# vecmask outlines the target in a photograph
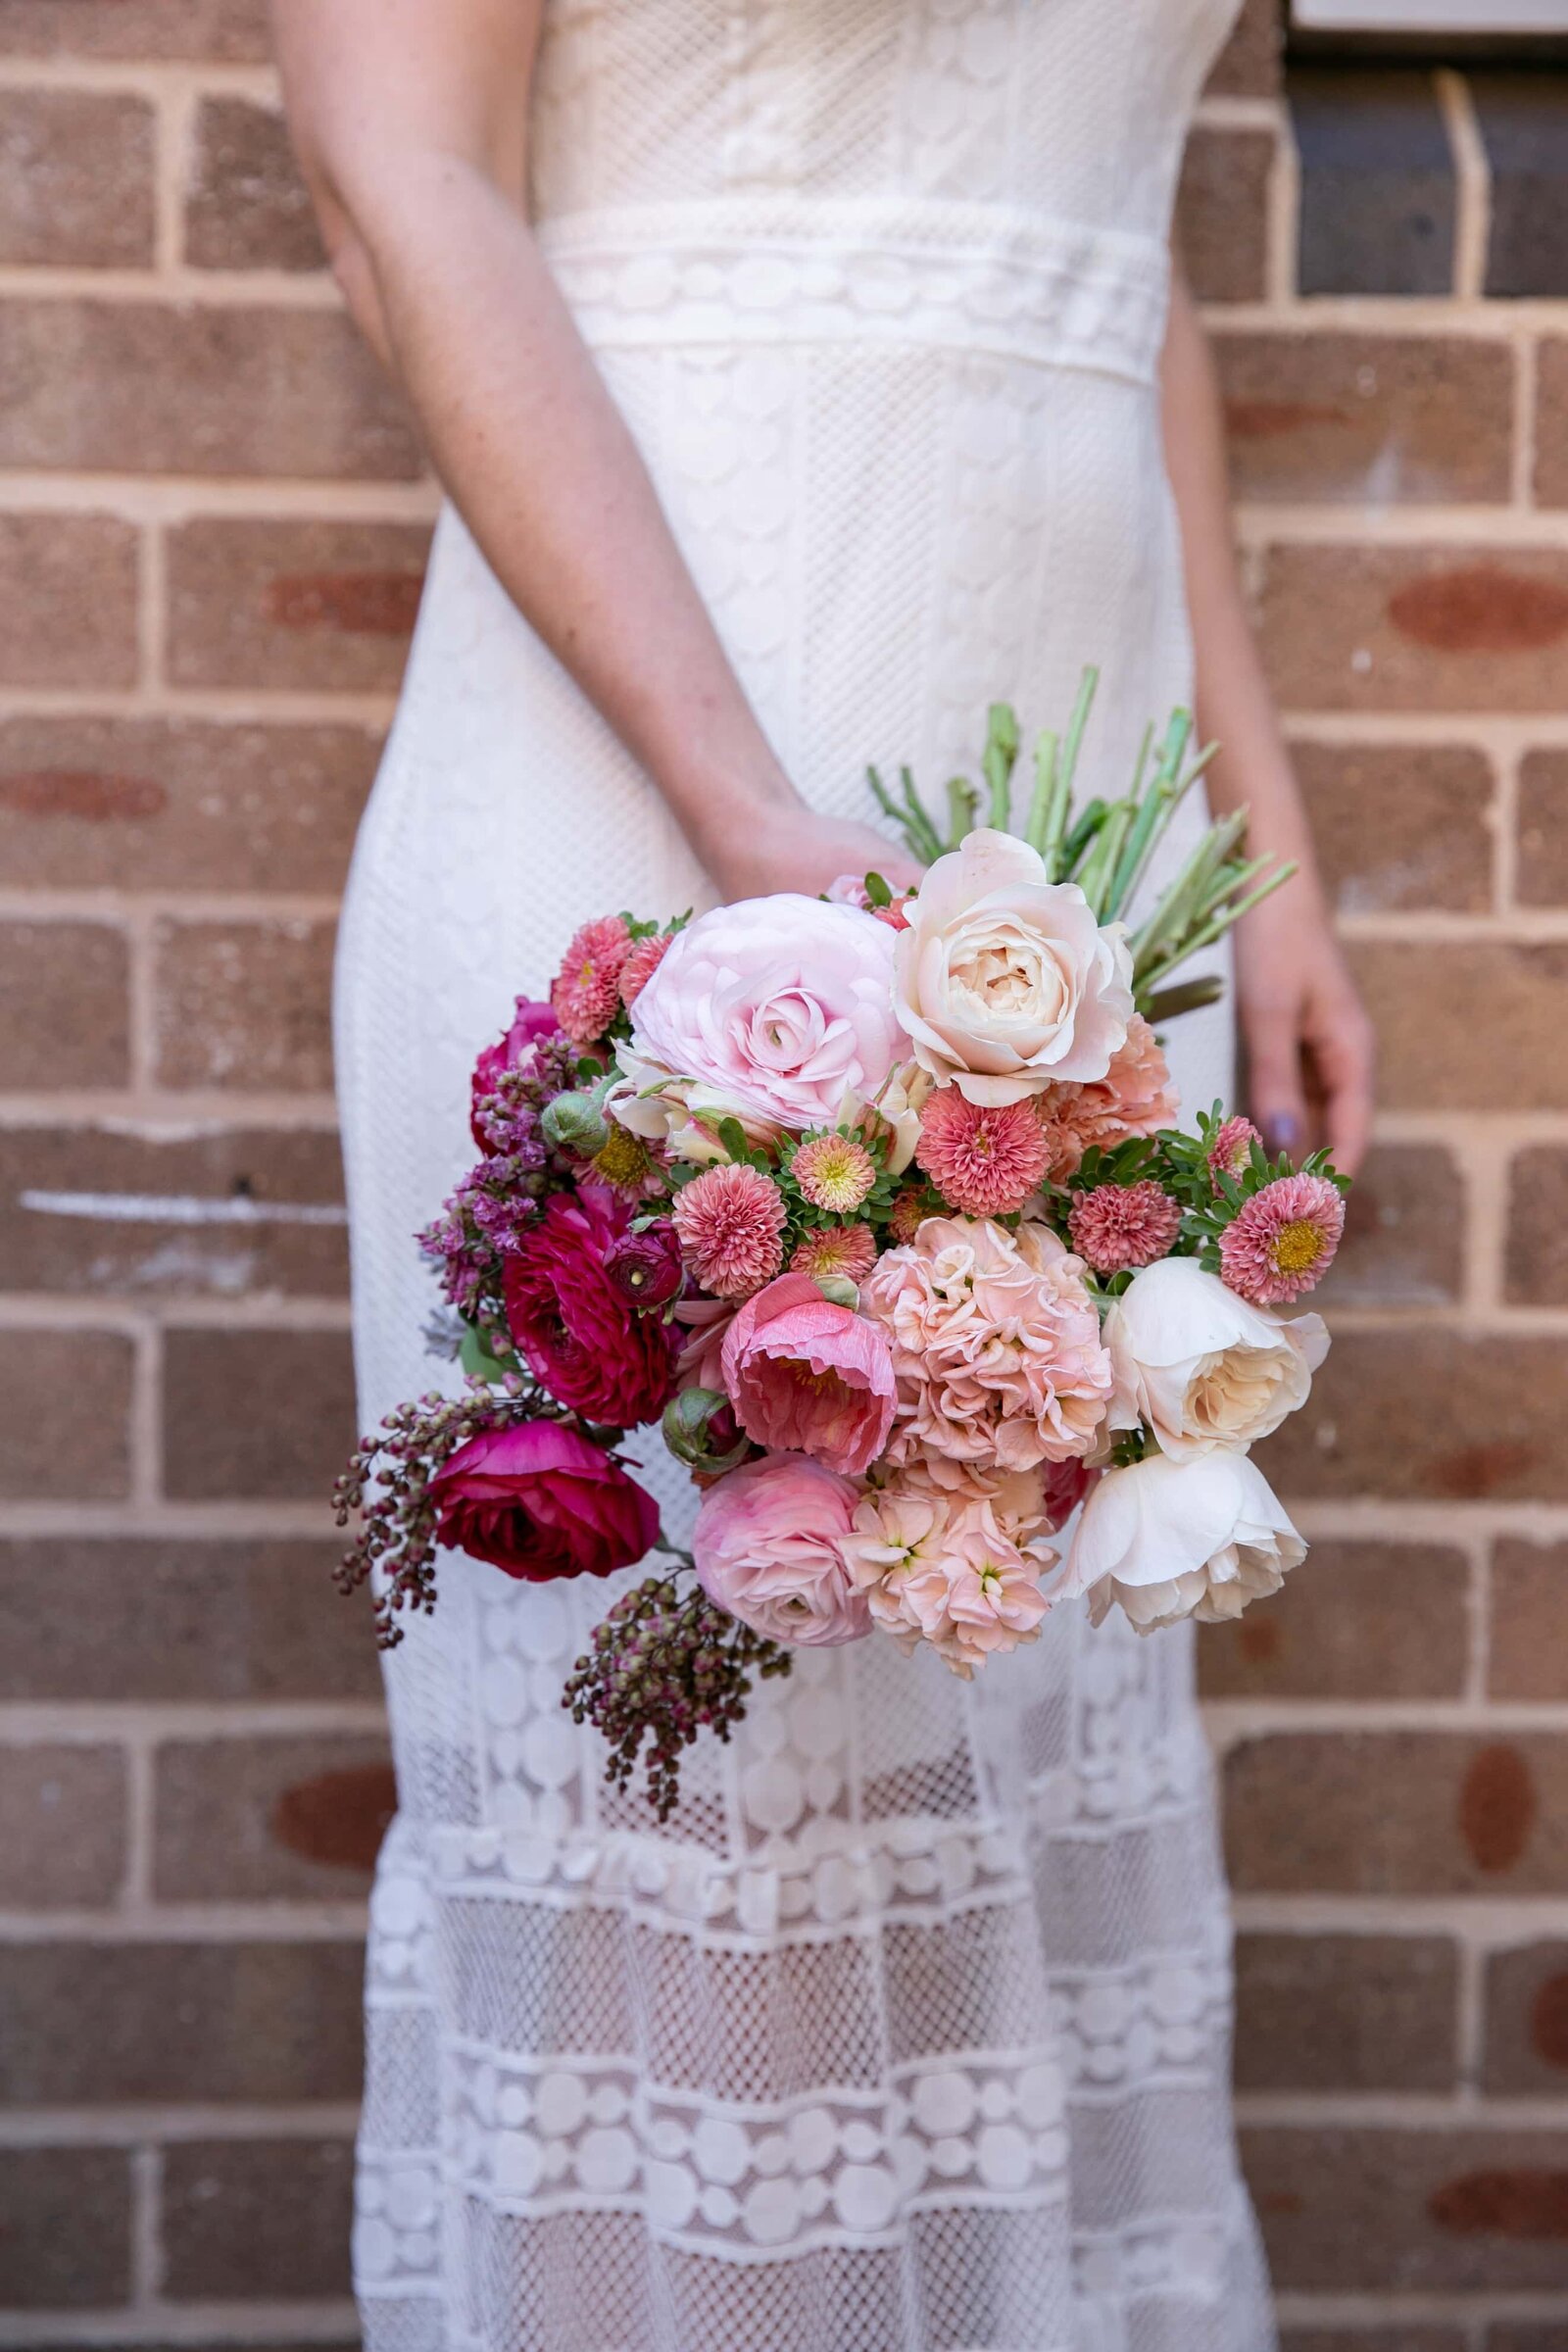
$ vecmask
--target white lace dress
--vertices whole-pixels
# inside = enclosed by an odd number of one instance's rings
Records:
[[[811,1655],[759,1695],[742,1738],[691,1764],[686,1800],[667,1828],[602,1788],[597,1744],[561,1711],[560,1689],[607,1588],[532,1588],[451,1556],[434,1619],[414,1626],[388,1672],[401,1802],[373,1892],[356,2278],[371,2352],[1266,2352],[1273,2331],[1228,2118],[1228,1921],[1187,1639],[1091,1631],[1076,1605],[972,1687],[879,1641]],[[1156,414],[1169,208],[1186,122],[1233,0],[552,0],[536,85],[536,207],[546,250],[641,447],[750,695],[799,787],[820,809],[864,816],[863,761],[908,760],[933,786],[975,760],[988,697],[1010,696],[1030,728],[1064,716],[1086,660],[1105,673],[1086,780],[1119,785],[1144,726],[1189,693],[1189,641]],[[411,1241],[466,1163],[467,1071],[520,988],[539,994],[574,926],[604,909],[672,914],[706,887],[652,789],[514,610],[454,514],[443,517],[401,710],[354,861],[337,1004],[364,1423],[434,1377],[419,1337],[435,1294]],[[1212,1015],[1179,1032],[1176,1058],[1191,1102],[1226,1089],[1229,1030]],[[649,1472],[678,1532],[690,1501],[668,1458]]]

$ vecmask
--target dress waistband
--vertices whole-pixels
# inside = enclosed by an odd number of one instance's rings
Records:
[[[1004,208],[934,200],[762,198],[630,207],[552,216],[537,224],[540,244],[588,342],[599,349],[874,342],[949,347],[1153,382],[1163,335],[1168,288],[1167,250],[1153,239]]]

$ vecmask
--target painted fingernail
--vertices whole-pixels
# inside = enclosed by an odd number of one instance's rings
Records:
[[[1294,1154],[1299,1136],[1299,1124],[1294,1115],[1286,1113],[1262,1117],[1261,1126],[1266,1151],[1272,1157],[1281,1153]]]

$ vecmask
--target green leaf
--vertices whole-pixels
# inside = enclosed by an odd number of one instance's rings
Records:
[[[749,1161],[751,1154],[751,1145],[738,1118],[727,1116],[718,1121],[714,1131],[721,1145],[731,1159],[737,1161]]]
[[[459,1360],[464,1373],[478,1377],[493,1385],[499,1384],[514,1366],[504,1364],[491,1353],[484,1336],[471,1324],[465,1322]]]

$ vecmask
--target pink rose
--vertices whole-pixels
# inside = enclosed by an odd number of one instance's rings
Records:
[[[430,1481],[441,1542],[524,1581],[541,1582],[583,1574],[606,1576],[640,1559],[659,1535],[659,1506],[603,1448],[566,1427],[544,1419],[481,1433],[457,1450]]]
[[[723,1383],[742,1428],[758,1443],[775,1450],[808,1453],[837,1473],[854,1476],[865,1472],[886,1446],[896,1403],[896,1385],[889,1344],[880,1329],[847,1306],[829,1301],[807,1273],[786,1273],[742,1304],[725,1336],[722,1352]]]
[[[633,1212],[626,1200],[599,1187],[583,1187],[577,1194],[553,1194],[539,1218],[524,1230],[505,1266],[504,1295],[508,1322],[516,1347],[541,1384],[557,1401],[596,1422],[628,1429],[657,1418],[674,1389],[675,1336],[659,1317],[634,1310],[619,1286],[609,1260],[628,1232]]]
[[[758,1135],[835,1126],[848,1102],[867,1102],[883,1087],[905,1047],[892,1004],[894,934],[863,911],[792,893],[713,908],[678,933],[632,1005],[633,1036],[618,1057],[626,1082],[611,1104],[616,1117],[639,1134],[701,1140],[697,1119],[736,1115]]]
[[[726,1474],[704,1496],[692,1544],[699,1580],[712,1602],[765,1637],[790,1645],[830,1646],[860,1639],[871,1630],[867,1600],[854,1591],[840,1546],[849,1530],[858,1491],[853,1483],[800,1453],[768,1454]]]

